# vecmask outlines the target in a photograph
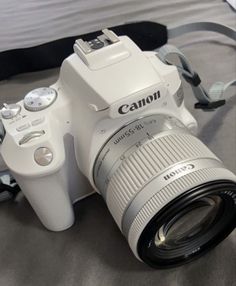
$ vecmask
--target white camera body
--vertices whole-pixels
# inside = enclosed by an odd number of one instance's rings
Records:
[[[2,120],[6,133],[1,148],[1,153],[4,161],[12,173],[27,198],[45,227],[53,231],[61,231],[71,226],[74,222],[73,203],[98,190],[93,177],[94,167],[97,157],[105,142],[124,125],[139,118],[158,113],[176,118],[192,131],[197,131],[197,122],[185,107],[180,77],[176,67],[171,65],[167,65],[160,61],[155,52],[143,52],[136,46],[132,40],[125,36],[118,37],[109,30],[104,30],[104,34],[97,39],[87,42],[77,40],[74,47],[75,53],[64,60],[61,68],[59,80],[49,88],[43,88],[32,91],[21,101],[16,104],[6,106],[2,110]]]

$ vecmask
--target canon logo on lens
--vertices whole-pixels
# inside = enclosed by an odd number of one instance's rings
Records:
[[[196,167],[192,164],[188,164],[175,170],[164,176],[164,178],[166,181],[174,177],[179,174],[188,170],[194,169]]]

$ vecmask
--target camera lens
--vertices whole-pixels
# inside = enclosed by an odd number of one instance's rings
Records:
[[[162,115],[152,115],[147,117],[138,119],[124,126],[115,133],[104,145],[97,158],[94,168],[94,180],[97,187],[103,196],[112,215],[123,233],[126,237],[132,250],[138,259],[154,267],[162,268],[176,266],[195,259],[219,243],[235,228],[236,220],[236,176],[225,168],[221,161],[198,139],[193,135],[175,118]]]
[[[212,223],[215,219],[220,208],[222,201],[220,197],[214,196],[206,197],[199,200],[190,204],[183,209],[179,210],[177,214],[172,218],[161,226],[157,231],[155,237],[155,245],[161,249],[171,249],[175,248],[180,247],[193,240],[196,236],[200,235],[207,229],[209,229]]]
[[[142,233],[138,245],[138,251],[142,260],[153,267],[162,268],[180,265],[190,261],[200,256],[212,248],[225,238],[235,227],[236,208],[235,201],[236,186],[234,182],[219,181],[212,182],[196,188],[186,193],[170,203],[149,222]]]

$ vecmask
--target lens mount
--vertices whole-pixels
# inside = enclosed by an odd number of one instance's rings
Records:
[[[191,189],[173,200],[157,213],[146,226],[141,235],[137,247],[139,257],[146,263],[155,268],[166,268],[180,265],[190,261],[200,256],[218,244],[233,231],[236,225],[236,183],[228,181],[213,181]],[[196,220],[196,210],[199,209],[201,214],[201,208],[207,206],[212,209],[206,215]],[[181,228],[186,230],[178,234],[179,229],[177,225],[182,218],[182,223]],[[183,218],[191,219],[191,216],[185,217],[193,212],[193,216],[190,222]],[[169,238],[167,233],[175,226]],[[187,223],[193,226],[190,229]]]

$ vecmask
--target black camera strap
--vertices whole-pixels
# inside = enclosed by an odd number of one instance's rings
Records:
[[[63,60],[73,53],[73,46],[78,37],[88,41],[98,37],[97,36],[101,35],[101,29],[94,32],[61,39],[39,45],[33,47],[16,49],[0,52],[0,81],[14,75],[26,72],[38,71],[61,66]],[[168,36],[167,27],[164,25],[158,23],[146,21],[123,24],[108,28],[119,36],[126,35],[132,39],[142,50],[153,50],[167,43]]]

